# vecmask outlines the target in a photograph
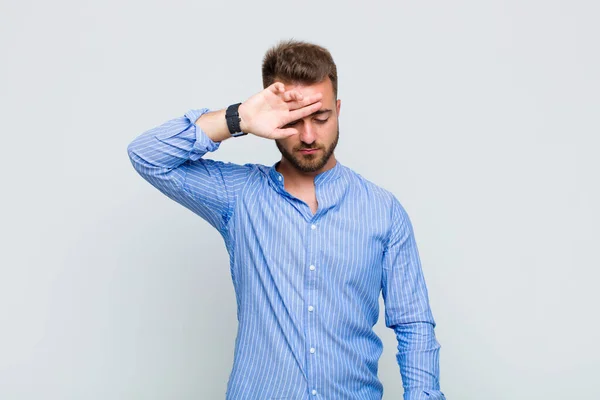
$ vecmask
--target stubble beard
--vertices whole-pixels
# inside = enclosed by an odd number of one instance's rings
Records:
[[[284,148],[277,140],[275,141],[278,148],[283,157],[294,167],[298,170],[304,172],[314,172],[320,170],[328,161],[336,148],[339,138],[339,126],[336,132],[336,136],[334,140],[328,148],[326,148],[322,156],[317,159],[318,155],[313,154],[303,155],[297,152],[291,153]],[[314,147],[307,147],[303,146],[299,149],[308,149]]]

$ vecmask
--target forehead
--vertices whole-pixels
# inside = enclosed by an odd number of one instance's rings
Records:
[[[320,82],[313,84],[308,85],[299,83],[285,83],[286,90],[296,90],[303,94],[303,96],[307,96],[315,94],[320,92],[323,95],[322,100],[323,104],[330,104],[334,99],[333,86],[328,76],[326,79]]]

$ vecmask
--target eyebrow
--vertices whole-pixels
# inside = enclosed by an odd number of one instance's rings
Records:
[[[318,110],[311,114],[309,116],[321,114],[333,111],[330,109],[320,109],[322,110]]]

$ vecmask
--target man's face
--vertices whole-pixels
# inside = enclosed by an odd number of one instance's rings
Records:
[[[314,114],[288,124],[281,128],[292,127],[298,129],[298,134],[282,139],[275,139],[276,144],[282,155],[293,167],[303,172],[316,172],[325,166],[333,153],[338,142],[339,136],[339,129],[338,118],[341,104],[341,100],[335,100],[331,81],[328,79],[313,85],[286,84],[286,90],[297,90],[306,97],[319,92],[322,92],[322,107]],[[307,149],[317,149],[312,152],[302,152]]]

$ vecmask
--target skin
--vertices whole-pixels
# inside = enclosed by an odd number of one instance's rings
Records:
[[[298,133],[282,139],[275,139],[276,145],[282,156],[276,170],[283,174],[285,187],[288,192],[306,202],[315,214],[317,205],[314,183],[315,176],[334,167],[337,162],[334,154],[339,138],[339,118],[341,104],[341,100],[335,98],[331,82],[329,78],[316,84],[307,85],[286,83],[286,90],[300,92],[305,98],[318,92],[322,93],[321,107],[316,114],[292,122],[281,128],[293,127],[298,130]],[[300,149],[319,149],[315,154],[303,154]]]
[[[241,130],[265,138],[274,140],[282,156],[276,168],[284,177],[285,189],[292,195],[304,201],[316,214],[317,204],[314,182],[315,176],[332,168],[337,164],[334,153],[339,137],[338,119],[340,111],[341,101],[336,99],[330,79],[326,79],[320,82],[309,85],[277,81],[268,87],[250,97],[239,106],[240,126]],[[221,142],[231,137],[225,117],[226,109],[205,113],[194,122],[215,142]],[[314,154],[301,153],[300,149],[318,149]]]

